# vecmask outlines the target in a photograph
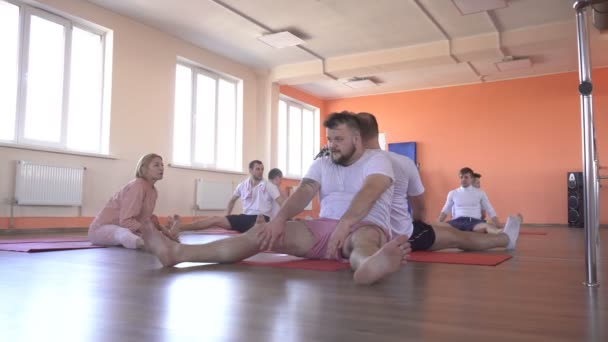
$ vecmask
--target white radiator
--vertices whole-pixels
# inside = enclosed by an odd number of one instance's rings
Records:
[[[82,206],[83,181],[85,168],[65,167],[46,165],[25,161],[17,161],[16,173],[15,200],[17,205],[73,206]]]
[[[196,205],[198,210],[225,210],[233,194],[233,186],[231,182],[212,181],[200,179],[196,179]]]

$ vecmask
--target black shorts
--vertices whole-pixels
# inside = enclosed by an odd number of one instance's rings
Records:
[[[476,225],[481,223],[485,223],[485,221],[480,219],[469,217],[458,217],[458,218],[451,220],[446,223],[450,224],[453,227],[462,231],[473,231],[473,229]]]
[[[421,221],[414,220],[413,224],[414,228],[412,234],[409,239],[412,251],[423,251],[428,250],[431,248],[435,241],[436,236],[433,227]]]
[[[258,215],[250,215],[240,214],[238,215],[230,215],[226,216],[226,217],[230,224],[232,230],[234,230],[243,233],[247,231],[254,226]],[[268,216],[264,215],[265,220],[267,223],[270,219]]]

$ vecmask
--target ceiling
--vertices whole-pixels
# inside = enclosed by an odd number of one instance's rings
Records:
[[[292,86],[326,99],[459,85],[533,76],[577,70],[576,30],[572,0],[507,0],[507,7],[463,16],[451,0],[150,0],[87,0],[97,5],[132,18],[199,46],[264,72],[269,72],[274,81]],[[256,39],[262,35],[287,29],[305,40],[303,47],[272,48]],[[608,32],[601,33],[590,24],[591,55],[593,67],[608,65]],[[531,59],[532,67],[500,72],[495,64],[510,56]],[[354,77],[371,77],[379,83],[371,88],[353,89],[343,83]]]

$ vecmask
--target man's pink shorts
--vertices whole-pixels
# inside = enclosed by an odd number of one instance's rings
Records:
[[[320,218],[321,219],[309,220],[303,220],[304,223],[314,236],[314,245],[304,257],[311,259],[325,259],[327,249],[329,240],[337,225],[339,220]],[[370,226],[368,225],[378,226],[367,222],[361,222],[351,227],[351,234],[357,229],[363,226]],[[390,233],[387,229],[381,228],[384,233],[388,242],[390,239]]]

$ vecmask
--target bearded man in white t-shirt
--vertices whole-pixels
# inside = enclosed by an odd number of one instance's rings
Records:
[[[295,192],[285,202],[274,219],[266,224],[258,224],[244,234],[202,245],[181,245],[165,237],[150,224],[145,231],[144,240],[148,249],[157,256],[164,266],[170,266],[182,262],[203,262],[234,263],[269,249],[278,252],[311,259],[329,259],[348,260],[354,272],[353,279],[357,284],[372,284],[399,270],[411,249],[404,235],[391,240],[390,211],[393,189],[393,170],[390,160],[385,154],[363,149],[358,120],[351,112],[332,113],[324,122],[331,155],[314,161]],[[318,192],[320,196],[320,218],[316,220],[300,221],[287,220],[301,212]]]

